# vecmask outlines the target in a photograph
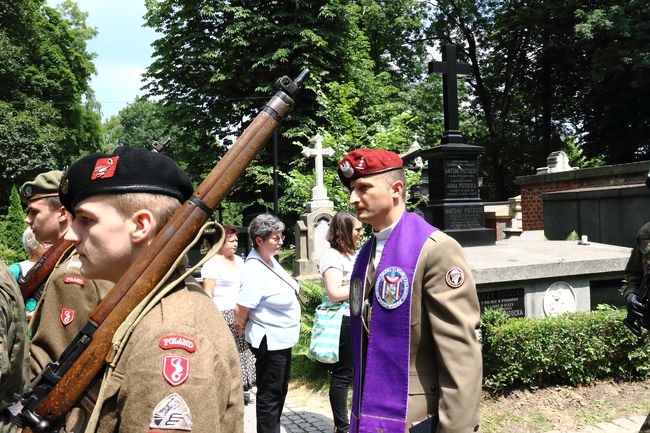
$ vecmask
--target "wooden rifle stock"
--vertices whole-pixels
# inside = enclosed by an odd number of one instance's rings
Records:
[[[127,271],[90,315],[88,325],[96,328],[92,334],[92,339],[51,390],[36,406],[35,412],[44,423],[23,428],[23,432],[39,431],[47,424],[55,424],[67,414],[101,370],[112,347],[112,337],[131,311],[154,289],[196,234],[251,161],[272,135],[281,120],[285,118],[293,107],[293,99],[310,70],[304,69],[295,81],[285,76],[278,80],[280,90],[276,93],[194,192],[192,197],[182,205],[138,259]]]
[[[19,285],[23,299],[27,301],[47,279],[65,251],[74,244],[61,237],[50,247],[24,277],[24,280],[19,280]]]

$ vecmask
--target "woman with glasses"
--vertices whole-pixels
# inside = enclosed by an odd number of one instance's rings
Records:
[[[342,302],[344,310],[340,331],[339,344],[339,361],[329,366],[330,376],[329,398],[335,426],[335,433],[347,433],[349,429],[349,422],[347,401],[348,391],[352,381],[353,367],[351,340],[349,300],[350,278],[354,264],[356,249],[362,230],[362,224],[350,211],[338,211],[330,223],[326,238],[331,246],[324,254],[319,263],[319,267],[329,302]]]
[[[301,311],[298,296],[299,287],[296,281],[286,272],[275,258],[280,252],[284,239],[283,233],[285,226],[279,219],[269,213],[256,216],[249,226],[249,236],[253,247],[244,264],[241,280],[241,287],[235,311],[235,323],[240,332],[244,332],[246,340],[251,346],[256,359],[256,378],[257,386],[256,405],[257,433],[279,433],[281,416],[288,388],[291,363],[291,349],[297,343],[299,336]]]

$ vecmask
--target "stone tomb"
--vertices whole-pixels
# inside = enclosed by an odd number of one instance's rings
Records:
[[[463,248],[475,278],[481,310],[485,308],[502,308],[513,317],[541,317],[576,311],[590,311],[600,303],[620,303],[623,299],[618,293],[624,269],[630,254],[630,248],[596,243],[584,244],[578,241],[551,241],[513,238],[499,241],[494,245]]]

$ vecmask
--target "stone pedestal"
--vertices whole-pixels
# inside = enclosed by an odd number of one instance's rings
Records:
[[[326,240],[326,234],[330,223],[335,213],[331,207],[325,207],[316,209],[302,215],[295,225],[296,251],[296,258],[293,265],[293,275],[298,280],[308,280],[321,278],[318,269],[318,262],[329,246]],[[308,205],[308,209],[314,208]]]
[[[454,238],[464,246],[490,245],[495,243],[496,238],[493,230],[485,227],[484,206],[479,196],[478,177],[478,155],[483,152],[484,147],[465,144],[453,143],[422,150],[419,154],[427,163],[427,173],[428,183],[426,187],[429,199],[423,210],[426,220]]]

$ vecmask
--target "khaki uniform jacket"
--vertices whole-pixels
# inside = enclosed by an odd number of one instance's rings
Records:
[[[97,432],[175,432],[186,431],[220,433],[242,433],[244,410],[239,358],[231,332],[210,298],[194,280],[188,279],[185,286],[173,290],[159,301],[136,325],[115,365],[112,375],[102,383],[103,402],[99,416]]]
[[[461,247],[455,240],[441,231],[436,231],[426,240],[419,257],[412,283],[410,360],[409,371],[409,393],[407,405],[407,429],[414,422],[422,420],[430,413],[439,417],[437,433],[466,433],[479,431],[479,409],[482,381],[482,356],[475,332],[480,322],[480,311],[476,289],[472,274]],[[464,274],[464,282],[459,288],[452,288],[446,281],[446,272],[453,268],[459,268]],[[388,351],[391,345],[385,345]]]
[[[88,321],[89,315],[114,284],[103,280],[87,280],[79,274],[80,263],[72,247],[62,257],[48,279],[30,324],[30,329],[32,336],[30,347],[30,357],[29,366],[31,379],[38,375],[48,363],[57,360],[64,350]]]

